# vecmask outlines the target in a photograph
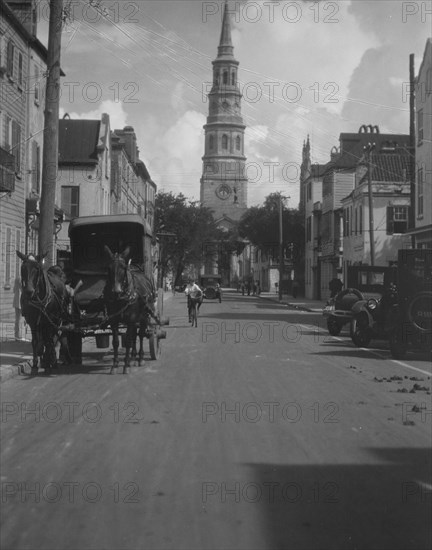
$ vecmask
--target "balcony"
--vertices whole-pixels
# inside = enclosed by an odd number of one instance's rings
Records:
[[[15,156],[0,147],[0,192],[12,193],[15,189]]]

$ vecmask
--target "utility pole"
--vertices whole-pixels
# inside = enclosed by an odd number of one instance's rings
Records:
[[[375,254],[374,231],[374,224],[373,201],[372,185],[371,164],[371,153],[375,148],[375,143],[368,143],[364,148],[366,155],[367,160],[368,180],[368,193],[369,215],[369,227],[370,249],[370,256],[371,266],[375,266]]]
[[[279,290],[278,288],[279,294],[279,301],[282,301],[282,285],[284,266],[283,242],[283,229],[282,216],[283,212],[282,207],[282,193],[279,196]]]
[[[39,254],[47,254],[48,265],[52,265],[54,260],[53,239],[53,228],[55,209],[55,199],[58,164],[58,131],[60,88],[60,69],[61,37],[63,21],[63,0],[50,0],[50,9],[47,66],[47,79],[44,118],[44,128],[41,195],[39,237]]]
[[[410,181],[410,196],[409,221],[409,229],[414,229],[416,212],[415,189],[415,166],[416,162],[415,155],[416,150],[415,145],[415,77],[414,54],[410,54],[409,59],[410,96],[409,94],[410,106],[410,117],[409,122],[410,134],[410,149],[409,153],[410,163],[409,167],[410,175],[409,177]],[[415,248],[415,241],[416,243],[415,235],[411,235],[411,241],[412,247]]]

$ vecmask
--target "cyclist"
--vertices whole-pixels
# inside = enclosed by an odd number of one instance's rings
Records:
[[[198,304],[198,310],[202,302],[203,290],[198,286],[193,278],[189,278],[185,291],[184,291],[187,297],[187,307],[189,319],[189,323],[191,320],[191,297],[196,298],[201,298]]]

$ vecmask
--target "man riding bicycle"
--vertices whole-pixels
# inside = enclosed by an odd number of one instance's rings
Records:
[[[203,292],[200,287],[196,284],[194,279],[189,278],[185,291],[184,291],[187,297],[187,307],[188,311],[189,321],[191,321],[191,307],[192,305],[191,298],[200,299],[198,306],[198,310],[202,302]]]

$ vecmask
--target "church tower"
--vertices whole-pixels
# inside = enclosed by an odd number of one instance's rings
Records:
[[[245,127],[241,114],[241,93],[238,86],[238,70],[239,62],[234,58],[228,0],[225,0],[224,12],[217,58],[212,62],[213,68],[213,76],[212,87],[208,95],[209,111],[207,122],[204,126],[205,136],[205,146],[203,159],[203,173],[201,178],[200,195],[201,204],[214,210],[214,219],[220,226],[229,228],[234,222],[238,221],[247,208],[247,179],[245,165],[246,158],[244,154],[244,135]]]

